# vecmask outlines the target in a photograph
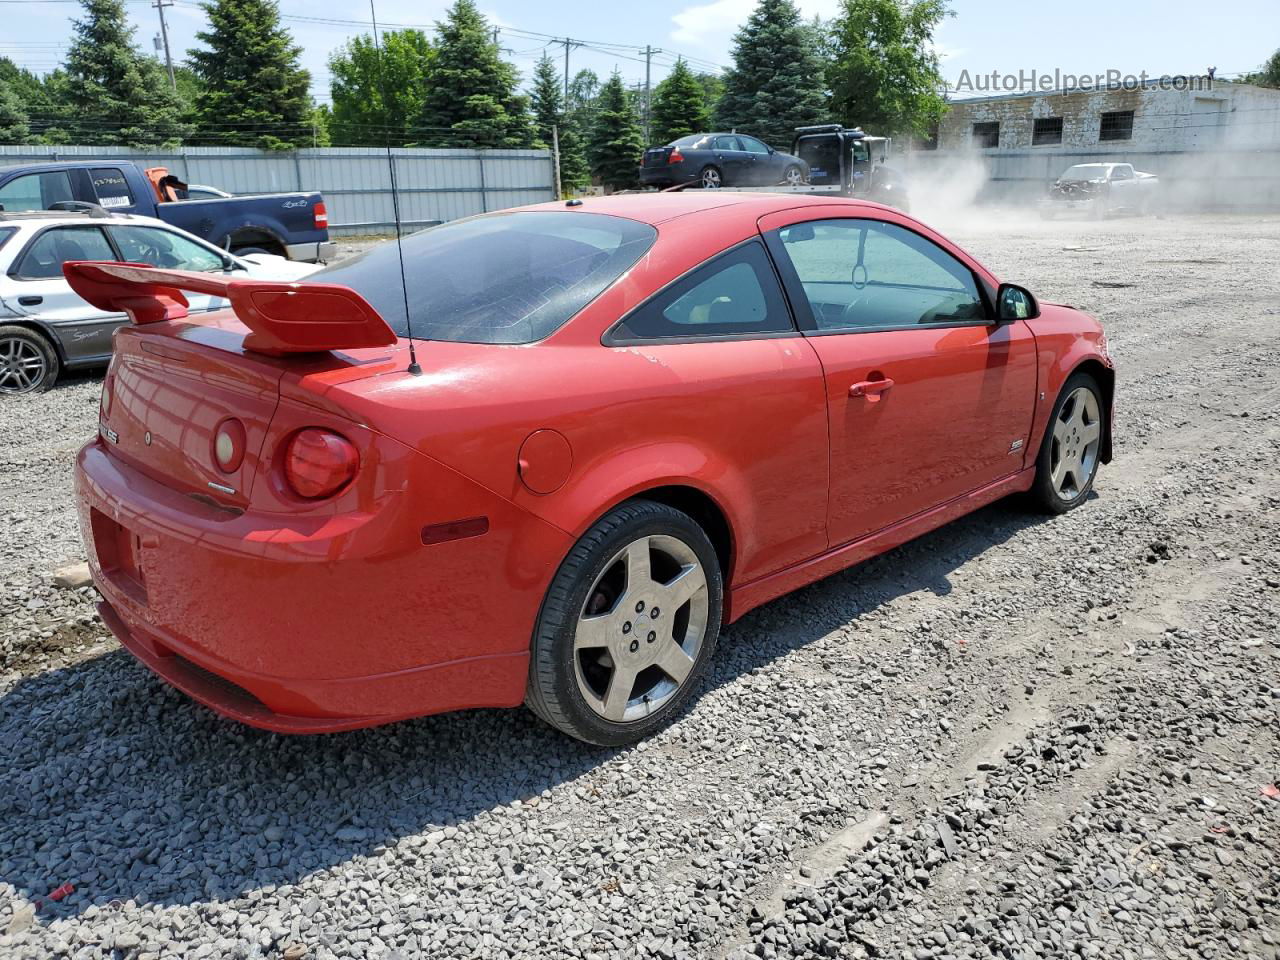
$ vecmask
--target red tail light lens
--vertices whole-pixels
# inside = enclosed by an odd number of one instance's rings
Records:
[[[328,223],[327,209],[325,203],[322,201],[316,203],[313,209],[314,225],[316,229],[327,229]]]
[[[213,456],[216,464],[223,472],[231,473],[238,469],[243,461],[246,445],[246,433],[242,422],[237,419],[231,418],[222,422],[215,432],[213,442]]]
[[[668,157],[668,164],[677,164],[683,162],[684,158],[678,148],[674,148]]]
[[[297,432],[289,442],[284,461],[285,478],[292,491],[299,496],[308,499],[328,497],[340,491],[354,478],[359,465],[359,455],[354,445],[337,433],[319,428],[307,428]]]

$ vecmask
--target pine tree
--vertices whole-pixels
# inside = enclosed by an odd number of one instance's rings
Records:
[[[625,189],[637,186],[639,167],[644,149],[641,132],[631,101],[631,97],[623,85],[620,74],[615,72],[601,89],[595,103],[595,118],[591,133],[589,159],[592,174],[611,190]]]
[[[0,144],[24,144],[31,140],[31,130],[28,122],[29,118],[17,93],[8,81],[0,77]]]
[[[380,34],[380,47],[370,35],[357,36],[329,57],[332,101],[331,133],[340,145],[402,145],[416,138],[412,130],[418,123],[429,87],[434,51],[430,38],[419,29],[404,29]]]
[[[758,6],[735,36],[732,67],[724,76],[724,90],[715,112],[716,127],[750,134],[783,149],[789,149],[797,126],[814,124],[823,121],[825,100],[823,65],[817,54],[812,26],[803,23],[793,0],[760,0]]]
[[[501,60],[485,19],[472,0],[455,0],[443,23],[438,23],[435,61],[421,116],[421,126],[428,128],[423,138],[428,145],[457,145],[516,148],[532,146],[533,136],[526,99],[516,93],[518,75],[511,65]]]
[[[189,51],[190,65],[202,83],[195,107],[200,142],[282,149],[312,144],[310,74],[299,65],[301,50],[280,23],[279,9],[274,0],[214,0],[204,5],[211,27],[195,36],[206,47]]]
[[[571,190],[585,185],[590,180],[580,134],[568,118],[564,109],[561,79],[551,58],[544,54],[535,65],[531,102],[535,135],[540,144],[549,149],[554,146],[552,128],[556,128],[560,155],[560,172],[562,189]]]
[[[710,124],[710,119],[706,110],[704,89],[683,59],[679,59],[670,73],[656,88],[653,99],[651,123],[651,139],[653,143],[664,144],[693,133],[707,132]]]
[[[127,23],[122,0],[82,0],[86,17],[73,22],[74,36],[66,61],[65,96],[65,120],[75,139],[84,144],[171,145],[180,142],[187,129],[181,122],[181,107],[156,59],[142,55],[133,45],[133,30]]]

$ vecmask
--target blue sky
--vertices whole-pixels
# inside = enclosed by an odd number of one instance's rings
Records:
[[[1241,0],[1221,5],[1185,0],[1063,0],[1028,4],[1027,0],[951,0],[955,15],[946,21],[936,37],[945,79],[954,86],[965,69],[971,74],[1031,70],[1095,74],[1115,69],[1134,74],[1199,73],[1214,65],[1223,77],[1257,68],[1280,44],[1280,1]],[[500,30],[500,42],[526,78],[544,48],[563,63],[563,46],[530,34],[565,35],[588,42],[570,52],[571,71],[588,66],[603,75],[616,68],[633,83],[644,78],[643,46],[649,44],[664,51],[653,58],[654,81],[665,75],[676,55],[685,55],[702,70],[729,63],[732,35],[754,7],[756,0],[645,0],[637,4],[558,0],[529,3],[516,0],[481,0],[480,7]],[[72,0],[0,0],[6,28],[0,35],[0,53],[42,73],[56,65],[65,53],[71,21],[81,8]],[[304,49],[304,62],[313,74],[313,91],[319,99],[328,99],[328,53],[363,27],[349,23],[319,21],[367,21],[369,6],[357,0],[280,0],[284,20]],[[448,0],[376,0],[381,23],[430,26],[448,6]],[[175,57],[191,46],[205,16],[195,0],[177,0],[167,12]],[[148,0],[126,0],[140,45],[149,50],[158,28],[157,13]],[[804,14],[830,17],[837,12],[840,0],[799,0]]]

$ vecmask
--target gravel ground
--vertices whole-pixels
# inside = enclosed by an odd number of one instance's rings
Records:
[[[55,590],[48,572],[80,555],[70,498],[72,451],[93,430],[98,378],[72,379],[45,397],[7,403],[0,429],[6,497],[0,532],[0,745],[0,957],[152,958],[833,957],[1280,957],[1280,634],[1280,217],[1030,223],[984,215],[950,231],[1001,275],[1097,313],[1107,324],[1121,379],[1116,462],[1103,470],[1091,504],[1051,521],[1004,502],[754,613],[726,632],[700,702],[673,727],[635,748],[609,752],[566,740],[522,712],[478,711],[336,736],[287,739],[227,723],[165,687],[112,642],[91,612],[92,589]],[[76,891],[55,903],[48,894],[68,881]]]

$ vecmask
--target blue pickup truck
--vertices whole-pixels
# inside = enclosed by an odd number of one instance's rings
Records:
[[[184,184],[162,167],[143,170],[130,161],[89,160],[30,164],[0,167],[0,211],[10,213],[30,211],[83,209],[90,203],[111,212],[155,217],[241,256],[257,253],[273,254],[304,262],[320,262],[332,258],[336,247],[329,239],[326,207],[320,193],[287,193],[188,200]]]

